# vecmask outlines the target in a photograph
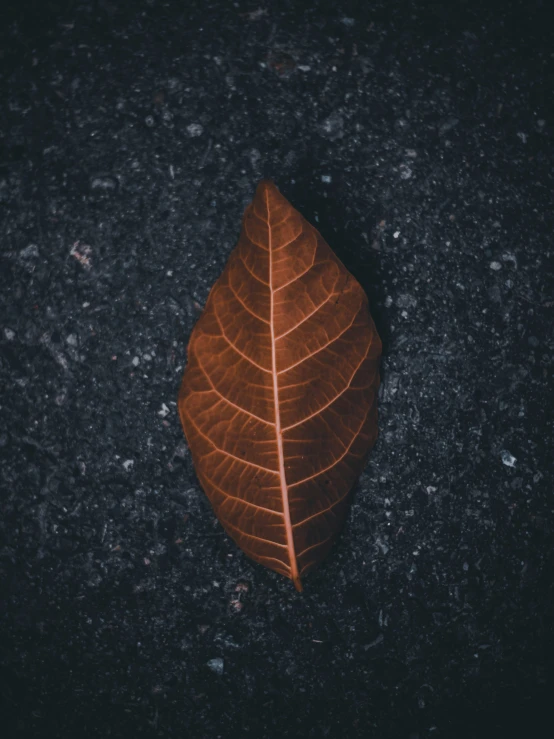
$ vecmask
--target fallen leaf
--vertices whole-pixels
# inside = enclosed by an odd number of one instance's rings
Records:
[[[241,235],[222,274],[213,287],[204,310],[193,331],[188,345],[188,361],[178,399],[179,412],[198,478],[225,530],[250,558],[292,579],[297,589],[302,590],[301,577],[324,558],[343,523],[348,509],[350,491],[377,436],[376,392],[378,388],[381,342],[369,313],[366,294],[318,233],[287,201],[272,182],[262,181],[244,214]]]

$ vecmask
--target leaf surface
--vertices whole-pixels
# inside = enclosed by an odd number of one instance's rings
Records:
[[[380,340],[369,312],[366,294],[318,233],[287,201],[272,182],[262,181],[244,215],[240,238],[212,292],[190,338],[187,363],[177,405],[198,478],[225,530],[250,558],[292,579],[297,589],[302,590],[301,577],[325,557],[347,514],[350,492],[377,437],[376,393],[379,385]]]

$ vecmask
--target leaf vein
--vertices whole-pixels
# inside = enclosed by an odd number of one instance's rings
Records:
[[[302,227],[299,232],[294,237],[294,238],[285,243],[273,250],[274,254],[280,251],[288,246],[298,239],[302,234],[305,231]]]
[[[332,535],[317,543],[308,547],[301,552],[297,555],[299,557],[311,550],[316,548],[328,542],[333,537],[333,533]]]
[[[254,245],[258,247],[267,253],[268,249],[264,246],[252,238],[249,234],[247,226],[245,221],[244,226],[244,228],[245,234],[250,242]]]
[[[311,317],[316,313],[327,303],[332,299],[336,293],[331,293],[328,297],[313,310],[308,314],[298,323],[283,333],[276,337],[276,341],[286,336],[297,329]]]
[[[317,512],[307,517],[301,521],[293,524],[293,528],[302,526],[304,524],[308,521],[313,519],[331,510],[346,498],[350,492],[349,488],[348,491],[328,507]]]
[[[199,435],[206,439],[211,444],[214,449],[210,454],[218,452],[230,458],[238,461],[248,466],[251,466],[266,472],[273,474],[278,475],[278,471],[263,466],[256,463],[251,462],[231,453],[224,449],[218,446],[203,432],[200,429],[188,415],[189,421]]]
[[[215,489],[227,498],[238,501],[245,505],[245,506],[249,506],[259,510],[266,511],[277,516],[283,517],[283,515],[281,512],[262,506],[252,503],[232,494],[228,493],[222,489],[211,480],[207,475],[203,475],[209,485]]]
[[[265,542],[278,547],[287,549],[287,545],[276,542],[266,538],[257,536],[252,534],[249,534],[233,524],[225,520],[225,525],[239,532],[243,536]]]
[[[308,477],[293,483],[291,483],[289,487],[294,487],[300,485],[325,473],[339,464],[349,452],[351,448],[357,439],[362,429],[373,406],[373,404],[371,404],[366,412],[360,425],[357,431],[343,453],[329,466]]]
[[[229,289],[235,297],[239,303],[243,306],[245,310],[257,319],[269,325],[269,321],[265,319],[253,312],[239,296],[233,288],[230,283],[228,285]]]
[[[357,311],[350,324],[332,339],[328,342],[319,348],[314,352],[308,355],[297,362],[284,369],[279,371],[277,374],[282,374],[286,372],[312,358],[322,351],[335,342],[352,327],[356,318],[358,314]]]
[[[275,426],[275,424],[243,408],[237,404],[233,402],[223,395],[215,386],[212,381],[210,377],[202,365],[197,355],[198,364],[202,372],[205,376],[208,381],[213,392],[222,400],[231,406],[257,420],[272,426]]]
[[[240,254],[239,253],[239,258],[240,260],[243,264],[247,272],[255,279],[262,284],[267,287],[269,287],[269,283],[264,281],[252,272]]]
[[[364,356],[353,372],[345,388],[335,396],[331,400],[316,411],[303,419],[282,429],[283,433],[301,424],[322,413],[327,408],[333,404],[346,392],[350,389],[355,376],[368,356],[372,343],[370,340],[368,347]]]
[[[257,363],[237,348],[226,335],[222,325],[216,311],[214,309],[214,315],[221,331],[221,336],[235,352],[241,356],[251,364],[261,370],[267,373],[271,374],[271,371],[265,368]]]

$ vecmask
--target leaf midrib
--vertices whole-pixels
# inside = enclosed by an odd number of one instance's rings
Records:
[[[287,547],[290,563],[290,576],[297,590],[301,591],[302,587],[298,570],[289,505],[288,490],[285,469],[280,414],[278,379],[276,356],[276,344],[274,324],[274,295],[272,275],[272,231],[270,220],[269,192],[266,188],[265,195],[267,216],[269,272],[268,276],[270,299],[270,328],[272,363],[272,372],[275,417],[275,427],[278,457],[278,471],[282,496],[283,512],[285,526]]]

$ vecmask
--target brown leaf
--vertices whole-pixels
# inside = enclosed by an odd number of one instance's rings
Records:
[[[377,438],[376,394],[379,383],[380,340],[369,313],[366,294],[318,233],[285,199],[272,182],[262,181],[244,214],[241,235],[222,274],[211,291],[204,310],[190,337],[187,364],[179,396],[179,412],[199,479],[223,527],[245,553],[258,562],[292,579],[299,591],[302,577],[325,556],[343,523],[348,507],[349,493],[364,465],[365,457]]]

